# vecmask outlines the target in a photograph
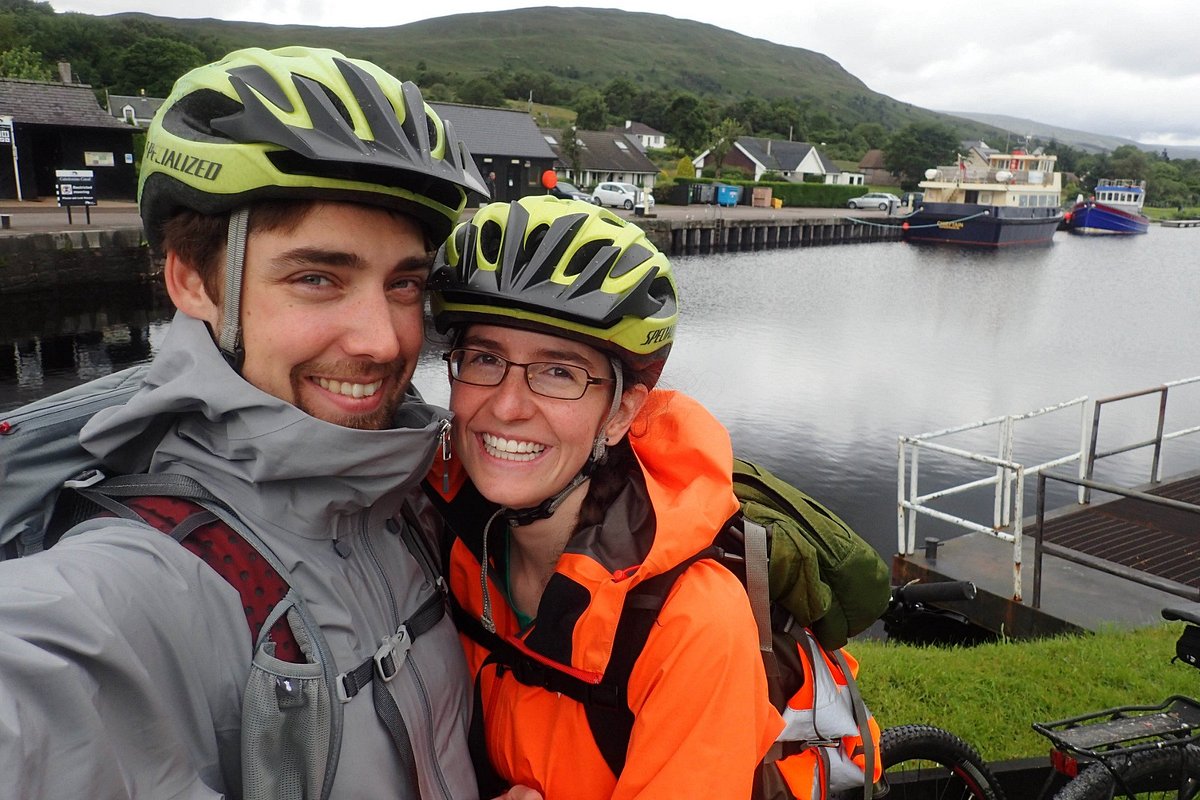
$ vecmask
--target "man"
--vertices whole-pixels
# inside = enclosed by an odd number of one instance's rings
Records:
[[[446,414],[407,393],[422,342],[423,292],[433,248],[448,234],[470,191],[486,190],[467,151],[410,84],[402,84],[373,65],[319,49],[242,50],[181,77],[149,130],[139,193],[146,238],[163,255],[166,290],[179,310],[139,392],[124,405],[95,415],[79,440],[111,470],[193,481],[216,498],[276,556],[295,594],[284,640],[251,641],[239,589],[177,541],[137,520],[92,518],[44,553],[0,565],[0,797],[43,798],[386,797],[468,799],[477,794],[464,740],[469,694],[458,638],[441,608],[434,582],[412,552],[420,482],[446,429]],[[253,556],[237,581],[256,580]]]
[[[496,177],[494,171],[489,171],[486,181],[487,190],[490,198],[494,199],[497,197],[496,192],[496,183],[495,185]]]

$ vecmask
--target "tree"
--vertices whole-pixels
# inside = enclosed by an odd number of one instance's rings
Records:
[[[953,129],[937,123],[910,123],[887,139],[885,144],[884,163],[888,169],[903,176],[902,185],[909,189],[914,188],[926,169],[942,164],[953,163],[960,146],[958,137]]]
[[[567,125],[560,133],[560,139],[559,154],[561,159],[566,162],[569,167],[569,177],[578,182],[582,177],[582,147],[578,139],[575,126]]]
[[[874,149],[881,148],[884,144],[887,138],[887,131],[880,123],[860,123],[854,126],[851,132],[852,137],[861,139],[869,149]]]
[[[462,83],[457,90],[457,95],[460,101],[467,104],[492,107],[505,107],[505,98],[502,89],[495,81],[482,77],[468,80]]]
[[[46,66],[42,55],[27,45],[22,45],[0,53],[0,77],[45,81],[53,80],[53,74],[50,68]]]
[[[184,42],[161,37],[147,37],[138,40],[124,50],[119,57],[121,79],[113,84],[113,89],[120,94],[137,94],[143,90],[149,96],[166,97],[177,79],[190,70],[206,63],[209,59],[197,48]]]
[[[622,120],[634,120],[638,107],[638,87],[626,78],[619,77],[610,80],[603,90],[603,95],[609,114]]]
[[[586,88],[579,91],[572,107],[576,114],[576,127],[585,130],[603,130],[606,126],[608,109],[603,96],[594,89]]]
[[[1122,145],[1114,150],[1110,157],[1110,165],[1114,171],[1112,175],[1106,177],[1145,180],[1149,175],[1152,156],[1132,145]]]
[[[666,132],[670,133],[680,148],[687,152],[694,152],[700,149],[706,141],[711,123],[700,100],[693,94],[681,93],[676,95],[668,107],[666,116],[667,124]]]
[[[694,178],[696,174],[694,165],[691,159],[686,156],[682,156],[679,160],[676,167],[676,178]]]
[[[711,130],[709,148],[713,159],[715,170],[715,177],[719,179],[724,161],[737,139],[745,134],[745,127],[738,121],[727,117]]]

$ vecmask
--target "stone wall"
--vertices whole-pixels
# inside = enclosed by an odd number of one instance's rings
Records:
[[[123,282],[154,276],[157,268],[152,264],[140,227],[129,227],[46,233],[0,236],[0,293],[44,290],[66,285],[115,281]]]

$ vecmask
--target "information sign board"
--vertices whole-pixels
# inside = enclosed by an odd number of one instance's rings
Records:
[[[55,170],[57,203],[59,207],[84,206],[92,206],[96,205],[94,186],[94,172],[90,170]]]

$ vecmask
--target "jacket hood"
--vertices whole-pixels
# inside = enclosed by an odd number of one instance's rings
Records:
[[[110,467],[122,472],[166,472],[189,475],[254,524],[311,538],[341,538],[363,528],[358,515],[367,509],[382,519],[397,512],[405,496],[425,472],[449,412],[426,404],[413,391],[399,410],[394,428],[376,431],[350,429],[317,419],[288,403],[258,389],[236,374],[221,356],[204,322],[177,312],[161,348],[149,368],[143,388],[124,405],[100,411],[80,433],[83,446]]]
[[[630,441],[643,473],[659,532],[637,575],[639,581],[668,570],[711,544],[713,537],[740,507],[733,491],[732,472],[733,460],[731,443],[727,430],[699,403],[687,396],[676,392],[657,390],[651,392],[632,428]]]

